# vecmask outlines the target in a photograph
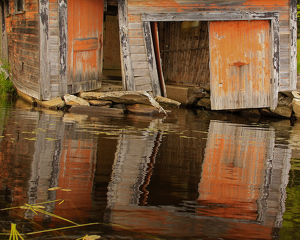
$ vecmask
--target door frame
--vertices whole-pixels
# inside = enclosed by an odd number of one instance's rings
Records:
[[[278,102],[279,76],[279,12],[193,12],[191,13],[168,13],[146,14],[142,14],[143,25],[147,25],[151,22],[170,21],[230,21],[257,20],[269,20],[271,24],[270,28],[271,30],[271,47],[273,67],[273,72],[271,68],[272,80],[272,89],[270,99],[271,106],[269,107],[272,109],[276,109]],[[145,34],[145,42],[152,43],[152,34]],[[147,44],[146,48],[148,52],[149,51],[154,52],[154,48],[153,44]],[[154,59],[148,59],[149,62],[153,62]],[[155,70],[150,68],[151,71]],[[157,70],[155,71],[157,76]]]

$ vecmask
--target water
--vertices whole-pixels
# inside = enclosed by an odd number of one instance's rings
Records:
[[[9,232],[11,222],[17,224],[17,229],[23,234],[52,229],[52,231],[38,234],[26,235],[26,239],[78,239],[87,235],[99,235],[103,239],[300,239],[300,152],[298,148],[300,140],[300,122],[291,122],[290,120],[250,119],[231,114],[211,112],[200,110],[174,110],[171,116],[155,118],[131,115],[121,118],[100,118],[32,108],[20,99],[10,104],[4,104],[0,109],[0,207],[10,209],[0,211],[0,225],[3,234]],[[46,214],[31,210],[28,205],[39,204],[46,211],[55,215]],[[54,231],[53,229],[87,223],[95,224],[88,226],[80,226],[66,230]],[[0,239],[8,239],[8,236],[0,235]]]

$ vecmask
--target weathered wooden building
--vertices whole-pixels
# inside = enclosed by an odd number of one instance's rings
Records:
[[[236,0],[226,1],[196,0],[121,0],[119,4],[121,39],[124,63],[126,71],[126,81],[130,90],[152,90],[154,95],[165,94],[165,84],[171,84],[191,86],[201,86],[210,85],[212,109],[225,109],[277,107],[278,91],[285,91],[296,90],[296,33],[296,0]]]
[[[92,0],[88,1],[76,0],[45,0],[41,1],[35,0],[6,0],[1,2],[2,6],[2,41],[3,45],[2,49],[7,49],[7,54],[11,67],[13,77],[12,79],[15,85],[21,92],[38,99],[47,100],[64,94],[99,88],[101,84],[103,45],[103,24],[104,0]]]
[[[233,0],[229,1],[193,0],[88,0],[2,0],[1,4],[2,8],[2,58],[8,58],[12,68],[13,81],[18,90],[38,99],[47,100],[66,94],[100,88],[105,66],[110,70],[106,71],[123,77],[123,90],[144,90],[156,95],[166,96],[166,85],[197,86],[195,87],[210,86],[212,109],[227,109],[277,107],[278,92],[295,90],[297,70],[296,65],[297,20],[296,0]],[[106,18],[107,6],[115,6],[111,19]],[[118,56],[121,45],[121,58]],[[116,34],[119,30],[120,39]]]

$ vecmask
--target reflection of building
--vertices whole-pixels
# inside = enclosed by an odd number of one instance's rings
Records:
[[[202,204],[213,204],[207,209],[203,209],[199,210],[201,215],[250,220],[256,220],[257,216],[257,207],[256,200],[260,198],[261,192],[260,188],[263,182],[266,160],[272,157],[273,148],[269,140],[274,140],[274,131],[267,129],[261,129],[258,131],[250,127],[244,126],[240,126],[213,121],[210,125],[209,137],[206,148],[205,159],[202,168],[202,177],[199,186],[199,202]]]
[[[1,121],[2,136],[0,144],[0,163],[1,167],[0,176],[0,185],[1,189],[5,194],[5,198],[10,200],[13,207],[23,205],[27,200],[27,192],[29,185],[31,166],[32,161],[31,157],[35,151],[34,142],[29,140],[25,141],[22,139],[28,138],[32,138],[35,136],[36,126],[36,120],[38,119],[39,113],[35,112],[19,110],[20,111],[13,111],[6,114],[5,120]],[[19,209],[19,210],[12,211],[12,216],[17,218],[23,215],[24,210]]]
[[[140,197],[142,196],[147,197],[147,192],[143,190],[143,185],[147,185],[151,176],[151,168],[155,161],[155,159],[161,139],[161,134],[157,132],[152,133],[150,132],[144,131],[142,136],[126,135],[128,134],[121,135],[121,138],[118,143],[112,174],[112,180],[109,186],[108,197],[108,207],[119,206],[138,205],[140,201],[144,201]]]
[[[193,143],[189,144],[188,154],[182,160],[187,166],[195,161],[203,162],[200,154],[197,159],[187,158],[197,151],[201,152],[205,149],[204,160],[202,166],[202,173],[198,172],[200,176],[196,177],[194,169],[181,167],[180,171],[183,178],[193,174],[189,181],[200,179],[200,183],[195,188],[195,192],[199,191],[199,196],[192,199],[185,195],[185,191],[167,193],[168,188],[172,188],[174,184],[178,184],[177,190],[186,188],[187,181],[183,182],[177,181],[176,168],[170,164],[162,164],[168,161],[165,154],[159,154],[164,148],[166,142],[173,143],[166,148],[177,152],[179,144],[174,139],[181,139],[177,136],[166,136],[161,145],[155,160],[154,171],[150,180],[139,176],[147,176],[147,168],[138,167],[143,161],[144,151],[138,151],[134,142],[130,145],[129,139],[124,142],[126,149],[125,153],[132,151],[134,157],[124,157],[128,164],[132,161],[131,165],[137,167],[134,171],[123,161],[118,161],[118,153],[116,157],[108,199],[108,205],[111,210],[110,221],[116,224],[127,227],[134,231],[173,237],[181,237],[212,236],[217,238],[240,239],[246,239],[251,235],[255,239],[271,239],[273,229],[281,227],[285,196],[285,189],[288,179],[290,153],[288,149],[283,146],[275,146],[275,130],[268,128],[260,128],[211,120],[206,147],[196,144],[199,140],[185,139]],[[139,191],[147,179],[147,185],[146,189],[148,197],[146,204],[136,201],[143,193]],[[151,181],[157,181],[155,172],[161,170],[160,177],[170,178],[168,187],[165,181],[155,183],[156,189],[151,187]],[[145,150],[147,140],[138,142]],[[161,198],[153,199],[152,194],[160,193]],[[173,154],[173,161],[179,161]],[[163,170],[159,169],[161,165],[165,166]],[[174,201],[169,200],[174,197]],[[151,205],[151,201],[156,203]]]
[[[78,130],[76,123],[67,123],[63,122],[59,114],[40,114],[39,112],[21,111],[15,111],[11,117],[11,123],[5,127],[4,139],[0,144],[0,161],[3,161],[2,168],[0,175],[2,182],[2,189],[11,192],[13,206],[21,206],[25,204],[32,204],[51,201],[61,199],[65,201],[61,204],[53,202],[45,205],[45,210],[70,220],[81,223],[87,223],[92,206],[92,202],[91,195],[96,161],[97,145],[97,138],[87,132]],[[54,223],[63,221],[43,214],[36,215],[30,210],[19,209],[12,211],[11,216],[32,219],[39,223],[44,222],[50,222]],[[47,189],[59,187],[59,189],[52,191]]]

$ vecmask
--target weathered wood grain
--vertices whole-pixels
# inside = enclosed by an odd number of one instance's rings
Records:
[[[144,35],[145,39],[145,43],[147,55],[147,59],[148,59],[150,75],[152,86],[152,92],[154,96],[154,97],[159,96],[161,96],[161,90],[159,82],[156,60],[154,50],[153,40],[152,38],[150,22],[143,22]]]
[[[132,64],[130,52],[128,33],[128,21],[127,4],[127,0],[120,0],[118,3],[119,28],[120,37],[120,41],[122,68],[122,72],[123,86],[124,90],[134,91],[135,89],[135,84],[134,84]]]
[[[50,100],[51,98],[51,88],[50,77],[49,56],[49,52],[48,48],[49,44],[49,0],[44,0],[46,1],[40,1],[39,4],[39,11],[40,15],[39,19],[40,25],[39,33],[40,39],[40,95],[39,99],[42,100]]]

